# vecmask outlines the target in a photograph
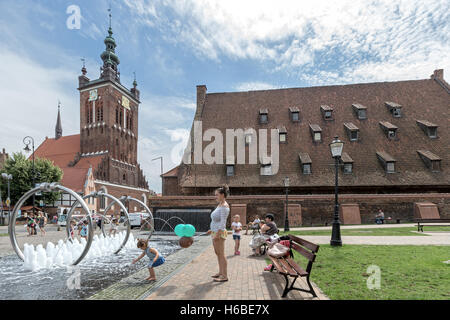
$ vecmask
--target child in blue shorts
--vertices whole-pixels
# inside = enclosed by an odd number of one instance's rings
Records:
[[[82,224],[82,228],[81,226],[79,233],[83,239],[84,238],[87,239],[88,233],[88,221],[86,220],[84,220]]]
[[[233,239],[235,242],[235,255],[240,255],[240,251],[239,251],[241,235],[240,232],[242,229],[242,225],[240,222],[240,217],[239,215],[235,215],[233,218],[233,223],[232,221],[231,227],[233,231],[232,236],[233,234]]]
[[[134,264],[144,257],[146,255],[148,256],[150,260],[148,266],[149,274],[151,275],[145,280],[153,281],[151,280],[156,280],[156,276],[153,268],[162,265],[165,261],[164,257],[154,248],[149,247],[148,242],[148,240],[140,239],[139,241],[138,239],[137,247],[142,250],[143,250],[143,253],[137,258],[132,261],[133,265]]]

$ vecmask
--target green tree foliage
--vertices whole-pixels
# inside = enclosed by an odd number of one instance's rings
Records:
[[[24,193],[30,190],[33,186],[33,172],[32,161],[27,159],[25,155],[21,153],[14,153],[10,158],[6,160],[4,167],[0,170],[0,174],[4,172],[12,175],[12,179],[10,182],[10,187],[11,203],[15,204]],[[52,182],[60,182],[62,178],[63,174],[62,170],[47,159],[35,158],[35,183]],[[36,196],[37,206],[39,200],[43,200],[45,204],[49,204],[58,199],[58,192],[53,192],[51,193],[43,193],[42,196]],[[2,198],[6,200],[7,190],[7,181],[1,178],[0,187],[2,194]],[[27,204],[31,205],[31,196],[27,203]]]

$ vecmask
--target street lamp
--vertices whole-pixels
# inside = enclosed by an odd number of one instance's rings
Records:
[[[334,218],[332,226],[332,235],[330,243],[331,246],[342,246],[342,243],[340,231],[339,211],[338,194],[338,171],[339,161],[341,157],[344,143],[335,136],[334,140],[330,144],[331,155],[335,160],[335,199]]]
[[[289,182],[289,177],[286,176],[283,180],[284,185],[285,189],[286,196],[285,213],[285,224],[284,229],[285,231],[289,231],[289,225],[288,208],[288,194]]]
[[[6,179],[7,181],[7,198],[6,203],[8,207],[8,216],[11,217],[10,196],[10,180],[12,180],[12,174],[2,173],[2,178]],[[2,209],[1,216],[1,223],[3,226],[4,222],[4,218],[3,211]]]
[[[161,174],[162,176],[163,172],[163,158],[164,157],[161,156],[157,157],[153,159],[152,160],[152,161],[159,160],[160,160]]]
[[[23,142],[25,145],[24,151],[28,152],[32,151],[32,188],[36,187],[35,186],[35,157],[34,152],[35,154],[34,143],[34,139],[30,136],[26,136],[23,140]],[[32,199],[32,205],[33,215],[35,212],[35,194],[33,194]],[[29,148],[30,143],[32,146],[32,150],[30,150],[30,146]]]

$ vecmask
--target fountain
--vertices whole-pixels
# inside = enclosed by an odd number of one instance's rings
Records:
[[[30,271],[36,271],[40,269],[51,268],[58,265],[59,267],[72,265],[73,257],[79,256],[87,242],[83,237],[80,241],[77,238],[64,241],[61,238],[56,245],[51,242],[47,243],[46,250],[40,243],[36,247],[27,243],[24,244],[24,269]],[[86,259],[96,258],[114,253],[117,247],[121,245],[126,237],[125,232],[121,232],[113,236],[94,235],[90,248],[85,258]],[[131,249],[135,248],[137,241],[131,233],[125,245],[121,248]]]

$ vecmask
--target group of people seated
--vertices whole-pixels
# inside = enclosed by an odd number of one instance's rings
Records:
[[[261,248],[265,243],[270,242],[276,240],[279,231],[274,221],[274,215],[270,213],[265,215],[264,222],[260,220],[258,216],[255,216],[255,219],[247,225],[246,234],[247,234],[249,229],[256,230],[260,231],[253,238],[250,243],[250,247],[253,249],[255,257],[261,255]]]

